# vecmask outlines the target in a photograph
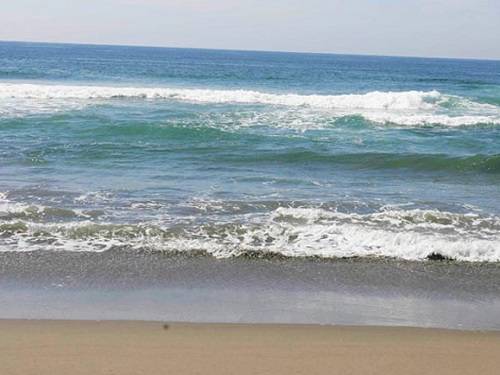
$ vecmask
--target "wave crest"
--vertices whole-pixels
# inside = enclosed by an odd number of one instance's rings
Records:
[[[439,124],[446,126],[454,126],[484,124],[500,124],[500,109],[496,105],[477,103],[464,98],[441,94],[437,91],[412,91],[390,92],[375,91],[362,94],[328,95],[304,95],[293,93],[270,93],[246,90],[189,89],[185,88],[91,86],[84,86],[0,83],[0,98],[3,102],[0,108],[0,115],[23,115],[23,109],[29,113],[43,113],[58,112],[61,108],[79,109],[90,101],[120,99],[134,99],[180,101],[195,103],[266,105],[329,111],[330,115],[337,118],[353,115],[359,115],[370,121],[377,123],[391,123],[410,126]]]
[[[264,104],[290,106],[307,106],[328,109],[431,109],[436,101],[442,99],[442,95],[436,91],[423,92],[419,91],[393,92],[383,92],[375,91],[364,94],[330,95],[275,94],[246,90],[224,90],[168,88],[85,86],[18,84],[2,83],[0,87],[0,99],[102,99],[125,98],[166,99],[210,103],[231,103]]]

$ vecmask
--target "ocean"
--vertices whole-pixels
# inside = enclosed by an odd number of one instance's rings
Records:
[[[327,308],[317,320],[303,311],[311,287],[330,292],[341,277],[343,289],[373,296],[372,283],[382,290],[407,297],[397,299],[405,319],[393,312],[391,323],[460,327],[463,314],[443,324],[439,313],[415,317],[415,307],[425,288],[435,301],[451,295],[449,311],[453,311],[457,300],[478,301],[493,298],[492,313],[482,322],[470,317],[469,326],[500,328],[496,313],[500,311],[500,86],[500,61],[383,57],[341,55],[0,42],[0,281],[45,285],[51,288],[84,284],[88,294],[95,286],[90,280],[106,280],[113,285],[144,285],[143,275],[149,273],[149,281],[168,277],[155,267],[159,264],[177,264],[176,288],[187,284],[197,290],[218,271],[222,288],[239,284],[232,301],[253,283],[255,294],[275,283],[287,290],[294,284],[302,294],[284,295],[279,309],[295,300],[291,321],[338,323]],[[372,323],[387,322],[383,302],[366,302],[380,319],[363,317]],[[409,284],[405,280],[415,281],[413,305],[408,303]],[[338,297],[311,301],[322,309]],[[1,316],[14,316],[31,308],[24,305],[15,312],[4,310]],[[3,301],[13,303],[19,294],[5,295]],[[429,292],[446,284],[445,293]],[[350,271],[332,272],[343,264]],[[458,281],[463,292],[451,292]],[[184,305],[176,319],[190,309]],[[196,288],[185,278],[196,278]],[[136,284],[122,279],[129,274]],[[272,292],[267,301],[277,303]],[[203,300],[198,294],[190,302]],[[344,315],[357,311],[353,306]]]
[[[0,43],[0,250],[5,251],[47,250],[100,251],[121,247],[167,252],[201,252],[217,257],[276,254],[288,257],[383,257],[423,260],[434,252],[459,261],[492,262],[500,261],[500,61],[455,60],[152,48],[12,43]]]

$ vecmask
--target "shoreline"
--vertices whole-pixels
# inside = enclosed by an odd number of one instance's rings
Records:
[[[211,257],[167,256],[156,253],[139,253],[131,251],[110,251],[102,253],[43,252],[39,253],[0,253],[0,318],[102,320],[181,321],[204,323],[217,322],[231,323],[318,324],[340,325],[407,326],[464,329],[485,329],[500,330],[500,286],[497,281],[500,275],[500,266],[490,264],[461,264],[434,262],[411,262],[350,260],[326,262],[297,259],[215,259]]]
[[[151,374],[155,373],[204,374],[284,374],[297,373],[320,374],[398,374],[403,367],[406,374],[497,374],[500,369],[500,332],[482,331],[462,331],[428,328],[256,324],[207,324],[122,321],[15,320],[0,320],[0,361],[5,375],[24,374],[50,375],[69,374]]]

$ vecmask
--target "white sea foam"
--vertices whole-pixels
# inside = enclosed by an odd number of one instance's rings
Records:
[[[489,124],[493,125],[500,124],[500,117],[492,115],[488,116],[480,115],[459,115],[452,116],[441,114],[408,114],[386,113],[366,113],[366,112],[361,115],[369,121],[383,124],[388,123],[410,126],[435,125],[439,125],[453,127],[482,124]]]
[[[410,126],[437,124],[448,126],[457,126],[481,124],[500,124],[500,110],[497,106],[473,102],[467,99],[444,95],[436,91],[371,92],[363,94],[333,95],[319,95],[277,94],[246,90],[226,90],[138,87],[82,86],[0,83],[0,116],[21,115],[32,113],[47,113],[60,111],[66,109],[78,109],[95,100],[107,100],[125,98],[135,98],[149,100],[171,100],[197,103],[230,104],[258,104],[328,111],[327,115],[334,118],[352,115],[359,115],[374,123],[391,123]],[[442,105],[452,100],[460,111],[451,113]]]
[[[247,90],[225,90],[169,88],[82,86],[23,84],[22,84],[1,83],[0,88],[0,99],[103,99],[126,98],[163,99],[209,103],[233,103],[264,104],[290,106],[307,106],[326,109],[432,109],[435,101],[440,100],[442,96],[438,91],[422,92],[418,91],[396,92],[370,92],[365,94],[333,95],[273,94]]]
[[[16,214],[26,212],[30,207],[31,206],[23,203],[19,203],[11,202],[8,198],[8,194],[5,192],[0,192],[0,220],[8,215],[16,213]]]
[[[228,221],[213,221],[203,224],[197,224],[188,220],[176,223],[161,220],[135,224],[100,222],[90,220],[52,223],[30,222],[22,218],[0,223],[1,241],[0,251],[46,250],[105,251],[119,245],[144,250],[192,252],[200,250],[219,258],[238,256],[251,252],[280,254],[292,257],[319,256],[327,258],[344,257],[391,257],[410,260],[424,260],[433,252],[461,261],[484,262],[500,262],[500,218],[492,216],[483,216],[473,212],[463,214],[430,210],[382,209],[371,214],[345,213],[317,208],[299,208],[281,207],[266,213],[235,215]]]

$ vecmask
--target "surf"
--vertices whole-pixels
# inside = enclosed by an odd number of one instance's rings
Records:
[[[0,83],[0,100],[9,101],[21,101],[20,107],[23,107],[22,101],[29,101],[31,110],[38,105],[41,110],[50,111],[47,102],[51,103],[54,111],[60,106],[74,108],[85,104],[80,101],[113,100],[128,99],[154,101],[175,101],[204,104],[251,105],[262,105],[334,111],[335,118],[358,114],[370,121],[378,123],[392,123],[406,125],[439,124],[450,126],[482,124],[500,124],[500,107],[491,104],[479,103],[466,99],[443,94],[437,91],[374,91],[358,94],[354,93],[350,94],[329,95],[286,93],[272,93],[248,90],[236,90],[198,89],[158,87],[133,87],[35,84],[27,83]],[[471,113],[466,112],[461,114],[447,113],[450,107],[468,109]],[[15,112],[16,102],[11,104],[10,112]]]

